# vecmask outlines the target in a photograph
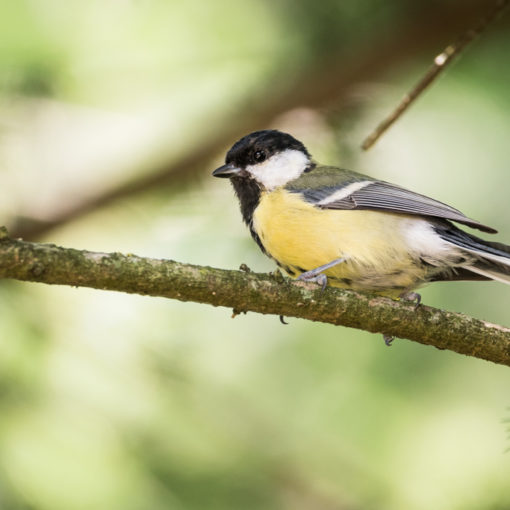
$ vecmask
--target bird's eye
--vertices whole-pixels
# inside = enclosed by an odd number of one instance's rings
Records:
[[[262,162],[266,159],[266,155],[264,151],[256,151],[253,156],[253,159],[258,163]]]

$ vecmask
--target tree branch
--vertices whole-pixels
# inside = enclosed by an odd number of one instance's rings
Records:
[[[304,106],[314,108],[330,107],[344,97],[359,83],[379,79],[392,68],[403,64],[442,39],[450,38],[451,34],[464,29],[467,24],[480,17],[480,13],[485,7],[486,0],[465,0],[459,10],[459,4],[448,2],[441,6],[441,14],[430,8],[429,2],[421,2],[414,6],[404,26],[366,45],[364,50],[342,47],[334,48],[326,58],[316,57],[294,73],[287,73],[290,78],[273,91],[274,80],[264,84],[232,112],[217,122],[218,128],[196,142],[187,153],[175,160],[163,162],[149,173],[136,176],[128,181],[119,183],[113,188],[100,191],[93,197],[87,197],[73,203],[70,209],[57,212],[50,219],[42,220],[21,215],[10,222],[9,229],[13,236],[34,240],[71,221],[117,200],[122,199],[175,182],[185,182],[202,175],[210,163],[211,159],[227,148],[241,136],[252,131],[269,127],[275,117],[291,109]],[[239,115],[245,111],[249,111],[249,115]],[[269,95],[268,86],[272,89]]]
[[[405,338],[421,343],[510,366],[510,329],[456,313],[448,312],[422,305],[415,310],[414,305],[377,296],[327,287],[323,294],[315,284],[293,281],[280,276],[219,269],[115,253],[98,253],[10,239],[5,229],[0,229],[0,277],[35,282],[86,287],[176,299],[234,308],[234,315],[249,311],[302,318]]]

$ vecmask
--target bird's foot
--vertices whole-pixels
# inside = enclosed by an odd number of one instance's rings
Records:
[[[390,335],[383,334],[383,338],[386,346],[391,347],[393,341],[395,337],[394,337]]]
[[[415,310],[420,306],[421,302],[421,295],[418,293],[414,292],[410,291],[412,292],[405,292],[400,295],[400,299],[408,301],[415,302]]]
[[[302,273],[297,279],[298,280],[310,282],[315,282],[322,286],[322,291],[324,291],[327,285],[327,277],[323,272],[347,260],[347,257],[341,257],[343,258],[336,259],[328,263],[306,272]]]
[[[297,280],[309,282],[314,282],[321,285],[321,292],[323,292],[327,285],[327,277],[324,273],[316,274],[314,269],[301,274],[297,279]]]
[[[415,302],[415,310],[420,306],[421,302],[421,295],[418,293],[410,291],[411,292],[404,292],[399,296],[399,300],[400,299],[411,302]],[[390,347],[394,339],[392,335],[383,334],[383,338],[386,346]]]

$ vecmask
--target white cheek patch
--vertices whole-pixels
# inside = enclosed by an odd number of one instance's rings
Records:
[[[264,186],[267,190],[271,190],[277,187],[282,186],[300,176],[310,163],[310,159],[302,152],[298,150],[288,149],[280,153],[274,155],[262,163],[251,165],[246,167],[246,171],[250,173],[254,179]]]

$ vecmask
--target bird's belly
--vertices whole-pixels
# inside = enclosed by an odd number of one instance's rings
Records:
[[[383,290],[401,290],[413,288],[420,284],[425,277],[425,270],[417,257],[411,256],[403,226],[409,220],[409,216],[372,211],[329,210],[316,208],[300,199],[298,195],[282,190],[263,195],[253,217],[253,227],[267,252],[292,277],[344,257],[345,261],[325,271],[331,285],[356,289]]]

